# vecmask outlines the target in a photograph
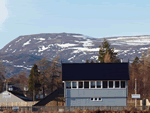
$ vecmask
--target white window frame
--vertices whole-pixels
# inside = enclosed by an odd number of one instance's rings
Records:
[[[119,87],[117,88],[114,86],[116,90],[117,89],[121,89],[120,84],[120,80],[114,80],[116,81],[114,82],[119,81]]]
[[[90,81],[90,88],[92,89],[96,89],[96,81]],[[95,88],[91,88],[91,82],[95,82]]]
[[[126,89],[126,81],[124,80],[120,80],[120,88],[122,89]],[[121,81],[125,81],[125,88],[121,88]]]
[[[102,89],[102,81],[96,81],[96,89]],[[97,82],[101,82],[101,88],[97,88]]]
[[[70,82],[71,84],[71,88],[64,87],[67,89],[71,89],[72,88],[72,84],[71,81],[66,81],[65,84],[66,82],[65,86],[67,86],[67,82]]]
[[[79,81],[77,81],[77,89],[79,89]]]
[[[108,80],[108,87],[109,89],[114,89],[114,81],[110,80]],[[109,86],[109,81],[112,81],[113,83],[113,87],[111,88]]]
[[[83,81],[83,84],[85,82],[89,82],[90,84],[90,81]],[[89,83],[89,88],[83,88],[86,89],[90,89],[90,85]]]
[[[84,81],[78,81],[78,89],[84,89]],[[81,88],[79,88],[79,82],[82,82],[83,83],[83,87]]]
[[[107,88],[105,88],[101,87],[104,89],[108,89],[108,84],[109,86],[108,82],[109,84],[108,80],[104,80],[102,81],[107,81]]]
[[[71,81],[71,89],[77,89],[77,81]],[[76,88],[73,88],[73,82],[76,82]]]

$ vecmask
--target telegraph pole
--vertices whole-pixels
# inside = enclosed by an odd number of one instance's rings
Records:
[[[137,94],[137,79],[135,77],[135,94]],[[137,105],[137,98],[135,98],[135,109]]]

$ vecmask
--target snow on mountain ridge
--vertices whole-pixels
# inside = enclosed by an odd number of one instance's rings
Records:
[[[90,38],[87,36],[79,34],[64,33],[58,34],[60,33],[56,33],[54,34],[41,34],[22,36],[17,38],[16,40],[12,41],[4,47],[1,51],[7,55],[8,55],[12,56],[8,59],[4,57],[5,62],[3,63],[11,64],[7,61],[13,61],[12,65],[13,64],[16,70],[25,69],[29,71],[30,67],[26,66],[28,64],[33,65],[29,63],[34,60],[40,60],[35,58],[35,56],[38,57],[42,58],[42,57],[47,55],[49,59],[52,59],[59,55],[63,62],[76,62],[80,63],[85,61],[87,58],[90,59],[96,60],[98,59],[97,54],[98,56],[99,46],[103,42],[103,38]],[[119,53],[116,55],[120,58],[123,58],[123,61],[127,61],[129,57],[130,60],[134,60],[135,56],[136,56],[140,57],[142,52],[147,50],[149,45],[150,45],[150,36],[134,36],[128,37],[130,36],[126,37],[110,37],[106,38],[109,42],[111,46],[115,48],[114,51]],[[19,54],[21,55],[14,60],[9,60],[14,56],[19,55]],[[21,54],[26,54],[27,56],[23,58],[22,58],[24,56]],[[22,60],[18,62],[18,59],[22,59]],[[26,63],[22,62],[25,61]],[[15,42],[17,41],[18,43]]]
[[[22,45],[23,48],[24,46],[30,44],[31,39],[29,40]]]

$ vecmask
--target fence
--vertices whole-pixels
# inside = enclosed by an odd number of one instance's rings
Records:
[[[6,102],[8,103],[5,102],[1,103],[0,101],[0,107],[5,106],[6,106],[7,103],[7,106],[13,107],[18,106],[31,106],[37,103],[39,101],[36,101],[32,102],[34,101],[31,101],[27,102]]]
[[[116,111],[127,109],[125,110],[130,110],[135,107],[131,106],[37,106],[27,107],[23,106],[21,107],[0,107],[0,111],[9,110],[14,110],[19,113],[24,112],[33,113],[31,112],[38,113],[44,112],[55,111],[63,112],[68,111],[72,111],[76,109],[85,110],[85,109],[92,110],[118,110]],[[137,106],[136,109],[139,110],[148,110],[150,109],[149,106],[143,106],[145,107],[139,106]]]

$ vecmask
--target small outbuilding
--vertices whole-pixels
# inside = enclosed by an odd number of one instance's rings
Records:
[[[32,99],[26,97],[22,94],[18,92],[14,91],[4,91],[0,93],[0,106],[7,106],[5,105],[10,106],[31,106],[37,102],[33,102]]]

